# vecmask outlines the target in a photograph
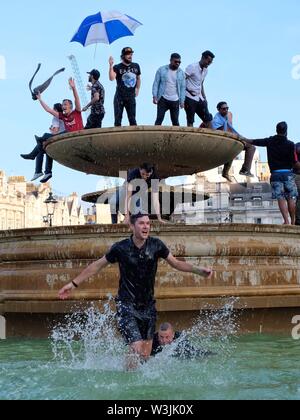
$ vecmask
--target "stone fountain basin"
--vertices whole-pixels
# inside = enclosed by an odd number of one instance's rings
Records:
[[[234,135],[220,131],[182,127],[136,126],[138,127],[124,127],[87,130],[56,136],[48,142],[46,149],[48,154],[55,160],[61,164],[75,170],[90,174],[113,177],[120,177],[120,171],[126,171],[130,168],[136,167],[145,161],[155,165],[161,178],[176,176],[183,176],[206,171],[222,165],[227,162],[234,159],[244,148],[242,140]]]

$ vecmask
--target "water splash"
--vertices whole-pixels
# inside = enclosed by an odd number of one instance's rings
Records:
[[[55,327],[51,336],[54,359],[68,368],[103,371],[124,371],[126,347],[117,330],[116,315],[112,308],[112,297],[101,312],[94,304],[84,312],[78,311],[66,317],[64,324]],[[213,310],[209,308],[202,311],[194,322],[192,328],[182,332],[180,338],[170,345],[165,347],[162,352],[145,364],[141,366],[139,370],[146,380],[149,376],[153,379],[158,376],[163,377],[163,373],[171,369],[178,369],[178,363],[190,364],[193,360],[205,367],[209,362],[210,356],[218,358],[219,364],[223,366],[234,350],[234,343],[232,339],[238,331],[237,315],[233,310],[236,299],[226,300],[221,310]],[[186,356],[186,342],[192,344]]]
[[[103,313],[94,305],[83,312],[77,311],[70,315],[66,316],[64,324],[60,324],[53,329],[51,336],[53,354],[55,359],[66,366],[74,368],[116,370],[120,365],[120,357],[123,357],[125,350],[125,346],[122,340],[117,333],[116,316],[112,309],[112,297],[104,306]]]

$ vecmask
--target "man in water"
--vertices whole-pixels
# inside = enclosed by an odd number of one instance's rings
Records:
[[[130,348],[130,353],[134,358],[132,367],[135,367],[137,358],[143,361],[149,359],[151,353],[156,324],[157,313],[155,305],[154,292],[154,287],[159,258],[165,259],[171,267],[179,271],[196,274],[206,279],[211,278],[213,273],[212,269],[197,267],[175,258],[165,244],[158,238],[149,237],[151,226],[149,216],[140,214],[131,217],[130,224],[133,234],[130,238],[115,244],[106,255],[86,268],[80,275],[61,289],[59,293],[60,299],[67,299],[74,290],[82,283],[97,274],[110,264],[119,263],[120,272],[119,291],[116,299],[118,320],[120,331]]]
[[[152,349],[151,356],[155,356],[163,351],[163,349],[169,346],[173,343],[177,343],[174,347],[172,355],[175,357],[184,358],[184,359],[189,358],[187,359],[198,357],[196,358],[203,357],[213,355],[213,353],[194,347],[186,338],[182,337],[182,333],[174,330],[173,326],[169,323],[163,323],[160,327],[158,332],[154,336]]]

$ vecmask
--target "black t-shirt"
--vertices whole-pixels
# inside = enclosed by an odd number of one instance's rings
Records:
[[[140,66],[136,63],[131,63],[130,65],[126,65],[122,63],[114,66],[113,69],[116,74],[117,86],[117,93],[124,97],[128,97],[135,96],[135,91],[137,83],[137,77],[141,75]]]
[[[269,138],[253,140],[253,145],[260,147],[266,147],[268,156],[268,162],[271,172],[278,170],[291,170],[298,159],[296,154],[295,145],[292,141],[288,140],[286,136],[275,135],[277,136],[269,137]]]
[[[186,359],[204,358],[205,357],[216,355],[217,354],[210,351],[205,350],[202,348],[197,348],[192,345],[187,338],[183,337],[181,339],[182,333],[180,332],[175,332],[174,340],[175,344],[174,351],[172,352],[172,356],[177,358]],[[154,336],[152,348],[151,356],[155,356],[161,352],[162,352],[165,346],[161,346],[159,342],[158,334],[157,332]],[[175,342],[178,340],[178,343]]]
[[[154,301],[154,287],[159,258],[167,259],[170,253],[169,249],[166,246],[160,239],[149,237],[144,246],[140,249],[136,247],[131,236],[131,238],[115,244],[111,249],[106,256],[107,261],[112,264],[119,262],[120,274],[119,290],[117,300],[123,302],[128,302],[142,305],[146,305]]]
[[[159,192],[159,186],[158,186],[160,179],[158,175],[154,170],[152,175],[151,176],[151,177],[144,181],[144,185],[147,184],[147,190],[151,189],[152,187],[152,192]],[[128,175],[127,182],[129,183],[135,180],[140,180],[142,179],[139,168],[129,170]],[[140,187],[137,185],[135,186],[133,182],[132,184],[133,190],[132,195],[133,195],[140,191]]]

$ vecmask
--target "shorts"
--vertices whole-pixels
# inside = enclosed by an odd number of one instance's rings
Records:
[[[142,305],[138,306],[129,302],[122,302],[118,301],[117,304],[117,317],[120,331],[127,344],[132,344],[141,341],[149,341],[153,340],[155,334],[157,317],[157,312],[155,306],[155,302],[152,302],[147,305]]]
[[[285,173],[281,173],[273,173],[271,177],[272,194],[272,198],[278,200],[284,199],[287,200],[293,199],[297,199],[298,193],[297,187],[295,182],[295,178],[294,174],[290,172]]]

